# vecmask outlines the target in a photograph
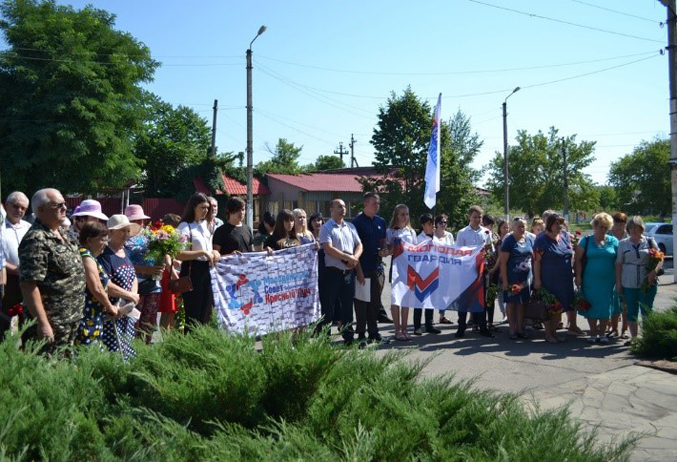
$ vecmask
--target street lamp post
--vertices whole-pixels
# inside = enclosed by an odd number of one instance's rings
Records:
[[[247,155],[247,190],[246,213],[246,224],[253,229],[253,139],[252,116],[252,52],[251,47],[255,40],[266,31],[266,26],[262,25],[259,29],[257,34],[251,42],[246,52],[247,86],[247,145],[246,149]]]
[[[515,93],[520,90],[519,85],[506,97],[502,105],[503,117],[503,131],[504,153],[504,191],[505,195],[504,204],[504,210],[505,220],[509,221],[509,179],[508,175],[509,171],[508,166],[508,150],[507,127],[507,99]]]

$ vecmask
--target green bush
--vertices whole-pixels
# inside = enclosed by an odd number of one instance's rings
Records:
[[[673,360],[677,362],[677,305],[664,312],[654,312],[642,319],[642,336],[632,342],[632,351],[637,354],[652,358]]]
[[[85,348],[71,361],[48,360],[30,351],[21,353],[12,338],[0,346],[3,367],[0,376],[0,455],[3,459],[156,460],[408,460],[473,461],[504,460],[593,461],[626,460],[630,441],[611,447],[597,445],[594,434],[584,433],[564,409],[545,412],[525,410],[517,396],[474,389],[471,382],[457,382],[448,377],[420,379],[422,364],[402,361],[403,353],[377,354],[371,351],[337,348],[324,338],[311,338],[308,334],[268,336],[258,351],[254,339],[232,337],[211,327],[197,328],[191,335],[167,334],[164,342],[151,346],[136,344],[138,357],[127,365],[116,355]]]

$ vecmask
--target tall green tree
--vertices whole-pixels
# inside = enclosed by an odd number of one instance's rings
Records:
[[[326,170],[334,169],[338,169],[345,168],[345,164],[340,157],[333,155],[319,155],[314,163],[307,166],[307,170],[310,172],[322,172]]]
[[[616,190],[620,209],[629,214],[655,214],[663,216],[670,214],[671,208],[671,173],[668,164],[670,157],[670,139],[655,139],[653,142],[642,141],[639,146],[635,147],[632,153],[624,156],[612,164],[608,178],[610,183]]]
[[[284,138],[280,138],[274,148],[266,144],[266,148],[272,155],[271,159],[259,163],[256,167],[257,173],[262,174],[269,173],[294,174],[303,173],[306,169],[299,164],[300,154],[302,150],[303,146],[298,147],[293,143]]]
[[[0,153],[3,181],[9,188],[30,191],[47,186],[57,187],[64,192],[92,193],[102,188],[119,186],[140,175],[140,162],[133,154],[134,138],[142,120],[142,92],[140,84],[151,81],[158,63],[152,59],[148,48],[129,34],[115,29],[115,16],[105,11],[88,6],[80,10],[48,0],[6,0],[0,6],[0,28],[9,47],[0,54]]]
[[[591,164],[595,159],[593,154],[595,142],[586,141],[576,142],[576,135],[560,137],[559,132],[555,127],[551,127],[547,135],[540,131],[534,135],[530,135],[524,130],[517,131],[516,144],[509,148],[509,199],[511,208],[520,210],[531,216],[540,215],[545,209],[562,209],[564,204],[564,161],[562,139],[567,155],[567,168],[570,202],[570,210],[574,211],[577,207],[582,210],[594,209],[599,205],[591,200],[591,192],[594,188],[590,176],[583,173],[583,169]],[[504,155],[498,151],[488,167],[489,178],[487,184],[495,201],[504,205]]]
[[[385,105],[379,109],[378,120],[371,142],[376,151],[374,165],[383,177],[363,182],[365,190],[376,190],[384,193],[382,199],[382,214],[388,217],[397,203],[408,204],[412,220],[416,223],[421,213],[431,212],[423,202],[425,170],[433,117],[432,109],[428,103],[419,99],[408,87],[399,97],[393,92]],[[459,110],[449,122],[441,121],[441,189],[437,196],[438,200],[435,213],[448,212],[452,225],[458,227],[465,221],[468,207],[476,198],[473,183],[478,175],[469,166],[482,145],[477,134],[472,134],[469,119]]]
[[[192,180],[185,178],[186,169],[203,164],[209,156],[208,152],[211,142],[210,129],[207,121],[190,108],[183,106],[174,107],[170,104],[160,100],[157,96],[151,95],[147,107],[148,120],[136,140],[135,154],[142,162],[142,182],[146,195],[150,197],[173,197],[186,180],[192,188]]]

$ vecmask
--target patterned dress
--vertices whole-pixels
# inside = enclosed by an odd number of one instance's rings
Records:
[[[116,320],[104,322],[103,331],[101,339],[108,350],[114,352],[121,352],[124,360],[127,361],[136,354],[131,344],[135,335],[134,324],[134,320],[127,316],[122,316]],[[123,257],[119,257],[107,246],[103,253],[97,258],[102,267],[110,276],[110,281],[125,290],[131,290],[135,279],[135,272],[134,267],[128,256]],[[109,298],[114,305],[118,302],[119,298]]]
[[[76,344],[88,345],[97,343],[102,350],[101,338],[101,334],[103,330],[103,325],[104,309],[100,302],[99,303],[87,287],[85,290],[85,305],[84,316],[79,325],[76,340]],[[95,263],[97,267],[102,285],[106,290],[109,278],[99,263],[87,248],[80,248],[79,251],[82,259],[91,258]]]

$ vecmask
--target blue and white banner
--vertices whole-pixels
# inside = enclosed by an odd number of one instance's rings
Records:
[[[269,256],[264,252],[252,253],[223,257],[211,271],[211,275],[214,303],[220,325],[227,331],[242,334],[262,335],[305,326],[318,320],[321,315],[317,282],[318,264],[316,244],[308,244],[278,251]]]
[[[425,175],[425,184],[424,203],[432,210],[436,203],[436,195],[440,189],[441,153],[440,149],[441,135],[440,117],[441,107],[441,92],[439,95],[432,126],[432,130],[431,137],[427,159]]]
[[[478,312],[484,310],[484,294],[482,276],[484,265],[484,254],[482,246],[460,247],[441,244],[430,239],[416,245],[403,243],[394,251],[393,266],[392,293],[393,303],[403,307],[435,309],[456,309],[460,311]]]

